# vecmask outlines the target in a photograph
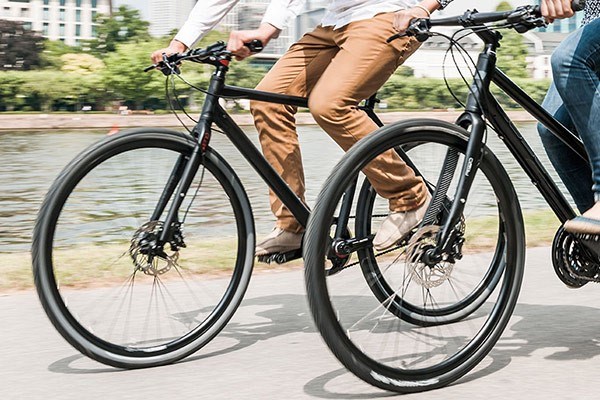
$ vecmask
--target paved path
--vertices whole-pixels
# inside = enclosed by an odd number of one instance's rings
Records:
[[[126,371],[113,369],[84,358],[72,348],[55,332],[43,312],[34,293],[26,292],[0,295],[0,378],[2,399],[324,399],[362,399],[389,398],[390,394],[371,387],[347,372],[330,353],[315,330],[306,305],[302,271],[261,273],[254,276],[242,306],[222,334],[200,352],[177,364],[153,369]],[[488,357],[472,372],[453,385],[436,391],[401,397],[425,399],[579,399],[596,397],[600,367],[600,287],[591,283],[579,290],[568,290],[553,274],[548,247],[528,250],[525,280],[520,300],[509,328]]]

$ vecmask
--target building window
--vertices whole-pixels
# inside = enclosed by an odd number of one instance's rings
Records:
[[[81,10],[76,10],[75,12],[76,22],[81,22]]]
[[[32,28],[32,22],[24,22],[23,24],[23,28],[26,30],[31,30]]]
[[[75,24],[75,35],[76,37],[80,37],[81,35],[81,25],[77,24],[76,26]]]
[[[97,27],[98,26],[94,25],[92,27],[92,37],[96,38],[97,36]]]
[[[65,35],[65,24],[61,23],[59,26],[59,36],[64,37]]]
[[[81,5],[82,1],[80,0],[76,0],[76,7],[81,7]]]
[[[42,33],[44,36],[48,36],[49,32],[49,23],[45,22],[44,22],[42,28]]]
[[[49,5],[50,1],[48,0],[44,0],[43,4],[45,5]]]
[[[60,6],[63,6],[63,8],[66,4],[66,0],[60,0],[59,2]]]
[[[59,12],[59,20],[61,21],[65,21],[66,19],[66,13],[65,9],[60,9]]]
[[[97,6],[97,0],[91,0],[91,2],[92,8],[96,8]]]
[[[45,7],[44,9],[43,7],[43,20],[47,21],[51,19],[50,18],[49,8]]]
[[[29,9],[27,8],[21,8],[20,11],[20,17],[28,18],[29,16]]]

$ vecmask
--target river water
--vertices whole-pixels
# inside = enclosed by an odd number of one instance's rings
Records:
[[[105,136],[107,131],[45,131],[41,132],[9,132],[0,134],[0,252],[26,251],[30,246],[32,228],[41,202],[51,183],[67,163],[84,148]],[[324,180],[343,153],[332,140],[316,126],[300,126],[298,130],[302,149],[307,185],[307,202],[312,205]],[[274,221],[269,209],[267,187],[223,135],[214,134],[210,144],[225,157],[239,175],[248,193],[255,213],[257,233],[260,235],[269,231]],[[546,203],[514,160],[498,139],[490,132],[488,144],[503,163],[513,179],[523,210],[547,209]],[[539,140],[533,123],[518,124],[521,131],[530,144],[539,155],[545,165],[549,164]],[[250,127],[245,127],[246,132],[255,144],[258,143],[256,131]],[[556,173],[550,168],[551,173],[556,179]]]

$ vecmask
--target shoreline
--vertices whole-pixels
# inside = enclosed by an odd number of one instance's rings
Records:
[[[0,133],[18,130],[73,129],[114,129],[144,127],[160,127],[165,128],[182,126],[173,114],[152,115],[131,114],[133,115],[69,113],[60,114],[48,113],[33,113],[31,114],[0,114]],[[385,124],[413,118],[431,118],[454,122],[463,111],[445,111],[433,110],[426,111],[379,112],[378,115]],[[509,111],[508,114],[513,122],[532,122],[537,121],[525,111]],[[317,125],[309,112],[301,112],[296,115],[297,125]],[[248,114],[231,114],[231,116],[238,125],[244,126],[253,125],[252,116]],[[187,121],[184,114],[182,120]]]

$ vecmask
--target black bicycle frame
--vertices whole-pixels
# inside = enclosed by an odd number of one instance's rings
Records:
[[[180,156],[174,167],[152,216],[152,220],[158,220],[165,209],[169,200],[173,197],[173,202],[170,207],[166,217],[163,230],[159,238],[159,245],[163,245],[172,239],[174,229],[180,225],[178,211],[188,191],[201,162],[204,153],[207,149],[210,140],[212,123],[216,124],[225,134],[242,155],[291,212],[301,225],[306,226],[310,212],[308,208],[292,190],[267,161],[246,135],[223,108],[218,104],[218,97],[229,97],[289,105],[299,107],[308,107],[308,98],[286,95],[226,85],[224,83],[228,63],[214,64],[217,68],[211,78],[207,94],[199,120],[192,133],[198,142],[190,156]],[[374,95],[361,107],[377,125],[382,126],[381,122],[372,109],[377,101]],[[351,202],[352,196],[344,201]],[[341,234],[343,227],[338,227]]]
[[[451,232],[460,219],[469,190],[474,180],[474,176],[482,156],[483,142],[486,126],[484,115],[523,169],[562,223],[573,218],[576,214],[534,152],[490,91],[490,84],[493,82],[511,98],[587,162],[586,152],[581,140],[553,117],[496,67],[496,54],[499,38],[494,32],[488,30],[475,32],[485,42],[485,48],[479,56],[474,80],[464,113],[457,119],[457,124],[471,131],[457,188],[457,192],[447,223],[445,223],[438,239],[441,246],[437,250],[437,254],[449,251],[452,245]]]

